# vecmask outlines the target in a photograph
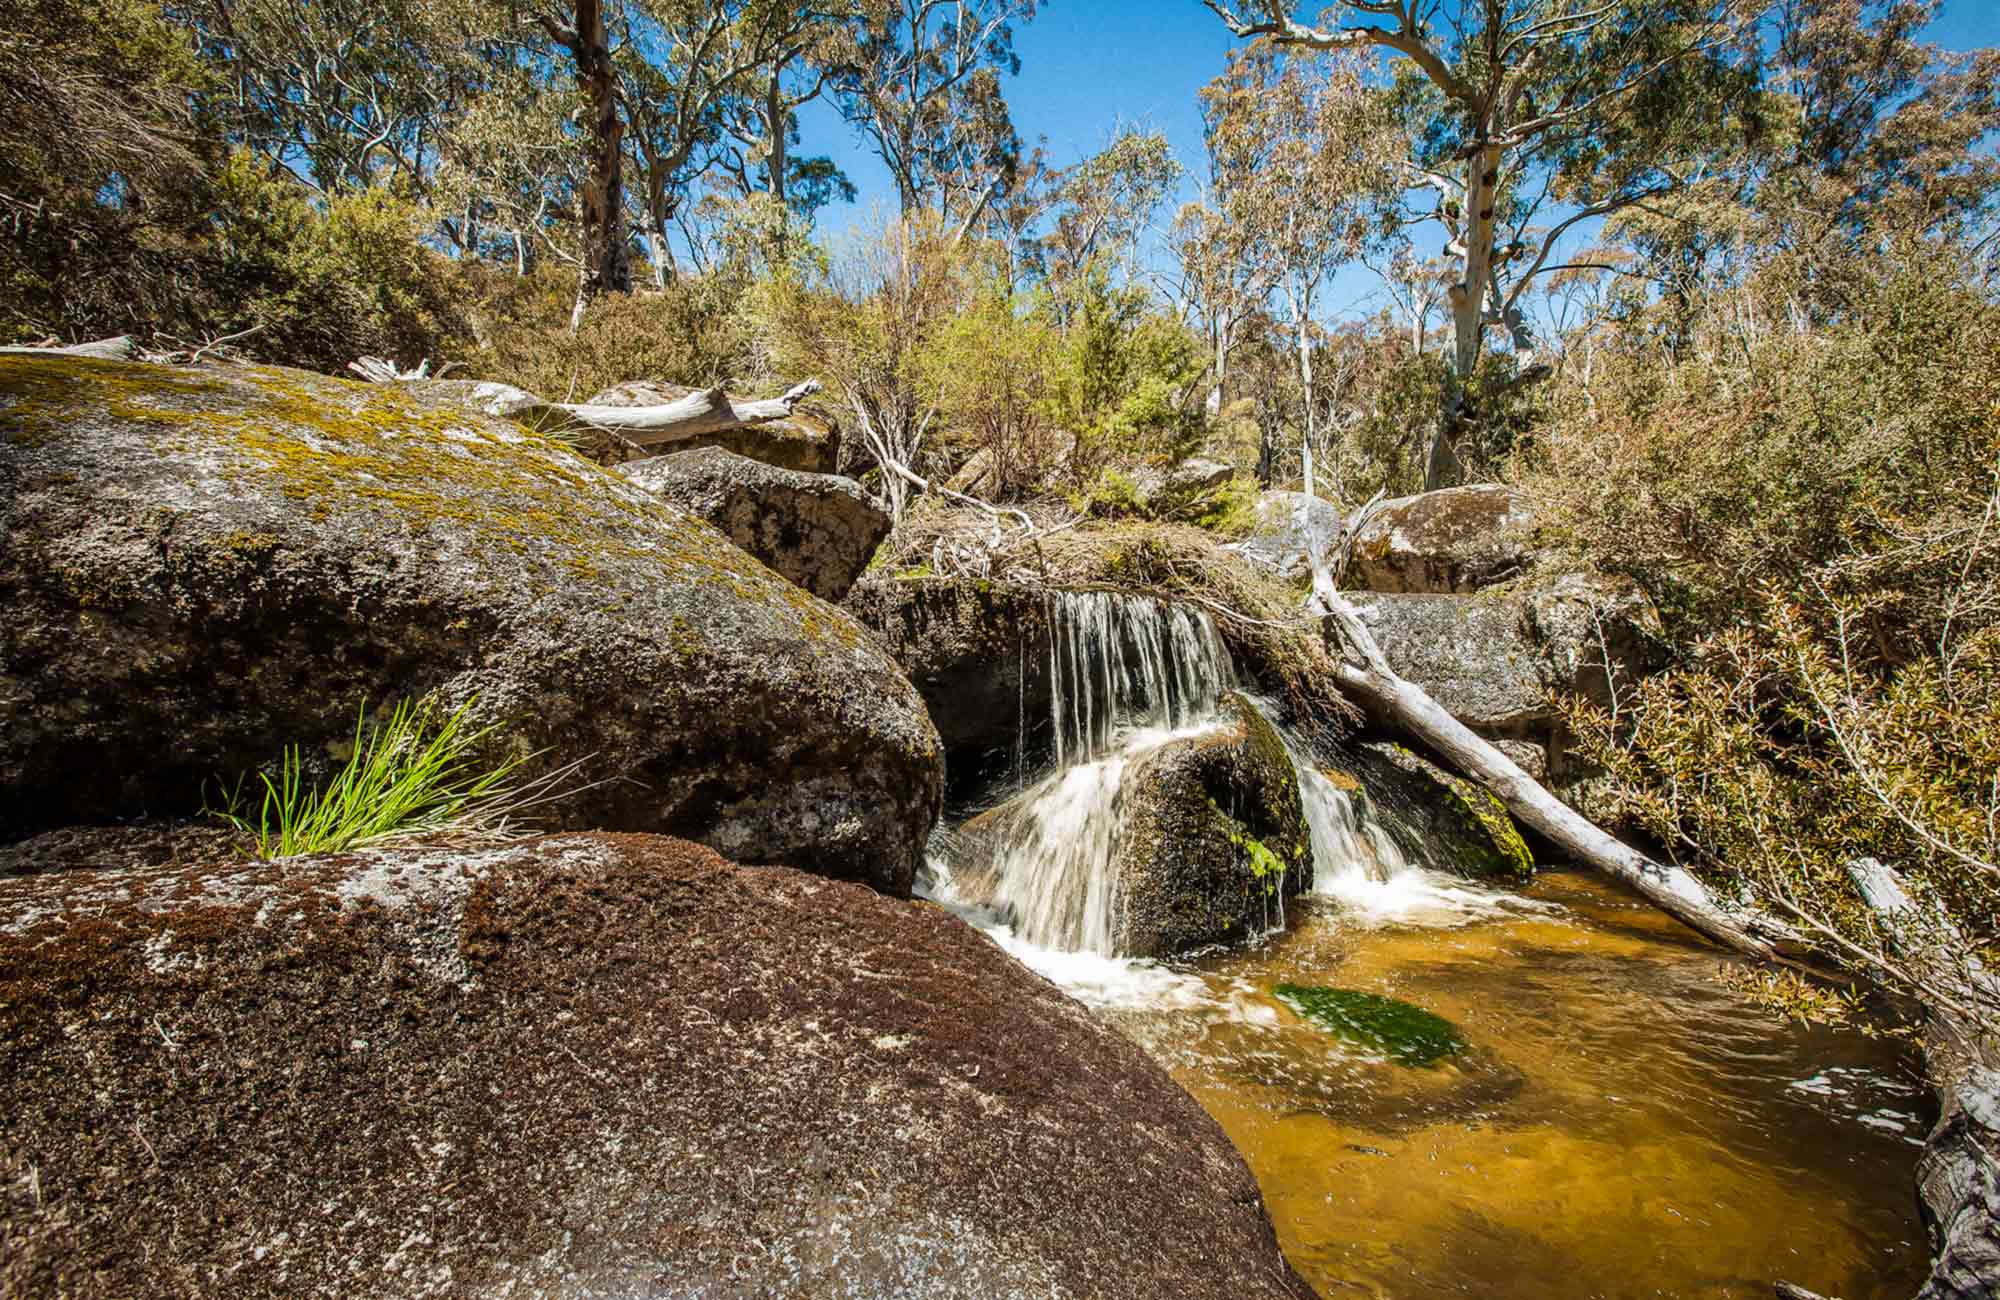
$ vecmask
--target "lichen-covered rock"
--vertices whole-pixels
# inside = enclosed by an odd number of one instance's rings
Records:
[[[816,411],[801,407],[786,419],[744,425],[676,440],[671,446],[674,451],[714,446],[766,464],[806,473],[829,474],[843,472],[839,427]],[[685,386],[637,380],[595,393],[584,405],[635,407],[667,404],[699,391]],[[623,459],[623,455],[612,455],[613,460]]]
[[[1533,878],[1534,864],[1530,849],[1503,804],[1481,786],[1454,775],[1398,743],[1375,741],[1351,745],[1332,773],[1338,783],[1357,785],[1367,798],[1370,818],[1386,828],[1408,859],[1434,868],[1470,875],[1524,881]]]
[[[1134,470],[1131,475],[1141,511],[1151,515],[1172,516],[1229,480],[1236,471],[1227,463],[1198,455],[1163,468],[1145,466]]]
[[[1307,526],[1320,547],[1331,546],[1345,526],[1345,515],[1331,502],[1296,492],[1268,491],[1258,496],[1254,525],[1247,537],[1223,547],[1259,567],[1289,580],[1309,576]]]
[[[785,470],[714,447],[662,455],[628,463],[619,470],[628,479],[715,525],[738,546],[784,577],[825,600],[842,601],[891,529],[891,522],[853,479]]]
[[[1382,502],[1356,533],[1352,554],[1353,570],[1363,586],[1370,591],[1412,593],[1467,593],[1523,574],[1533,560],[1533,516],[1524,497],[1510,487],[1490,484],[1449,488]]]
[[[1114,864],[1117,887],[1116,953],[1155,958],[1251,937],[1281,918],[1284,900],[1311,889],[1313,874],[1311,844],[1295,773],[1283,741],[1267,721],[1238,694],[1225,698],[1226,725],[1208,733],[1167,743],[1139,760],[1125,778],[1121,829]]]
[[[1350,601],[1398,673],[1419,685],[1462,722],[1489,735],[1545,737],[1557,716],[1549,692],[1575,693],[1608,704],[1613,678],[1622,685],[1659,665],[1659,618],[1641,589],[1631,581],[1577,572],[1517,592],[1474,595],[1350,593]]]
[[[28,1297],[586,1297],[781,1298],[1310,1300],[1281,1256],[1253,1178],[1218,1126],[1139,1049],[944,910],[789,870],[738,868],[686,842],[646,836],[563,836],[483,852],[417,849],[237,866],[56,873],[0,883],[0,1295]]]
[[[519,428],[407,390],[264,367],[214,371],[9,355],[0,367],[0,826],[22,829],[197,810],[203,793],[298,746],[321,773],[354,729],[357,708],[436,690],[451,704],[476,698],[475,720],[509,720],[532,773],[577,759],[595,785],[546,810],[564,826],[671,831],[754,860],[801,864],[906,891],[941,799],[941,749],[916,692],[860,624],[753,562],[705,522]]]

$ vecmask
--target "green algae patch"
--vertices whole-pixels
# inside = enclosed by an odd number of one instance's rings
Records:
[[[1401,1065],[1423,1068],[1465,1051],[1470,1045],[1455,1025],[1443,1018],[1407,1002],[1355,990],[1284,983],[1273,988],[1273,994],[1300,1015],[1345,1041],[1381,1051]]]

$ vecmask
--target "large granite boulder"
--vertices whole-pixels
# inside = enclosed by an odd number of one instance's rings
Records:
[[[677,440],[672,446],[676,451],[714,446],[769,465],[806,473],[831,474],[843,472],[841,436],[836,424],[818,411],[801,407],[786,419],[743,425]],[[700,391],[686,386],[647,381],[634,381],[608,388],[590,397],[585,405],[628,407],[664,405]],[[625,458],[614,454],[613,460]]]
[[[1473,485],[1439,490],[1381,502],[1354,536],[1352,570],[1362,586],[1376,592],[1427,593],[1467,593],[1526,573],[1533,561],[1533,516],[1523,495],[1504,485]]]
[[[0,1295],[28,1297],[482,1297],[951,1298],[1176,1296],[1199,1300],[1310,1300],[1279,1252],[1255,1182],[1219,1127],[1137,1047],[944,910],[790,870],[736,868],[702,847],[656,836],[561,836],[488,851],[413,849],[257,864],[44,874],[0,883]]]
[[[844,598],[891,529],[891,521],[854,480],[830,474],[810,474],[779,468],[714,447],[672,453],[631,462],[619,469],[626,478],[715,525],[737,545],[781,575],[820,598],[837,603]]]
[[[1288,579],[1300,579],[1310,576],[1307,533],[1310,526],[1313,539],[1321,548],[1329,548],[1339,537],[1346,521],[1342,510],[1326,499],[1288,491],[1266,491],[1258,497],[1253,528],[1247,536],[1224,547],[1254,565]]]
[[[1051,663],[1053,614],[1046,593],[1011,584],[938,578],[870,579],[853,587],[845,606],[882,640],[922,696],[952,762],[954,784],[980,770],[1012,771],[1049,744],[1052,692]]]
[[[406,390],[265,367],[204,370],[10,355],[0,363],[0,825],[18,830],[197,810],[208,787],[268,763],[295,744],[319,775],[353,734],[357,708],[436,691],[450,705],[474,700],[474,721],[508,721],[528,776],[579,759],[590,786],[545,810],[560,826],[669,831],[753,860],[810,866],[897,892],[907,890],[941,799],[941,749],[920,699],[894,662],[855,620],[758,565],[708,524],[517,426]]]
[[[1546,737],[1558,717],[1550,693],[1579,694],[1599,704],[1610,704],[1613,689],[1659,666],[1662,643],[1657,613],[1637,584],[1600,575],[1573,573],[1516,592],[1474,595],[1349,593],[1349,600],[1398,673],[1419,685],[1462,722],[1489,736]]]

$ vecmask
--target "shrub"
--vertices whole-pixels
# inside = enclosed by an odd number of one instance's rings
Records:
[[[1624,811],[1688,864],[1731,891],[1744,890],[1800,927],[1831,956],[1939,1001],[1935,971],[1992,950],[2000,908],[2000,546],[2000,307],[1967,282],[1952,250],[1905,245],[1868,272],[1819,277],[1786,260],[1705,307],[1688,353],[1675,361],[1640,348],[1600,358],[1592,382],[1562,389],[1545,442],[1516,464],[1551,533],[1587,559],[1635,575],[1654,595],[1682,651],[1673,671],[1644,683],[1608,713],[1575,706],[1569,716],[1587,751],[1613,774]],[[1897,943],[1863,901],[1850,867],[1865,856],[1887,864],[1932,920],[1929,958]]]

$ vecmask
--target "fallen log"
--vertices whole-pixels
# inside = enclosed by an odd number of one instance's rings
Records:
[[[651,447],[743,426],[790,418],[805,399],[822,390],[818,379],[808,379],[776,398],[741,401],[732,399],[720,386],[702,390],[662,405],[635,407],[558,403],[548,403],[539,410],[556,425],[610,432],[640,447]]]
[[[138,356],[139,348],[131,337],[123,335],[79,344],[60,346],[17,345],[0,347],[0,353],[60,355],[109,360],[131,360]]]
[[[1578,862],[1615,879],[1699,933],[1732,950],[1765,960],[1788,960],[1791,955],[1781,945],[1790,931],[1772,920],[1722,907],[1696,877],[1676,865],[1658,862],[1609,834],[1560,800],[1490,742],[1471,731],[1419,686],[1396,674],[1365,624],[1342,594],[1308,517],[1306,523],[1307,555],[1312,571],[1314,596],[1326,616],[1337,681],[1351,696],[1436,752],[1463,775],[1485,787],[1519,820],[1535,829]],[[1342,550],[1376,503],[1371,501],[1348,524]],[[1309,447],[1305,459],[1305,496],[1312,497],[1313,466]]]

